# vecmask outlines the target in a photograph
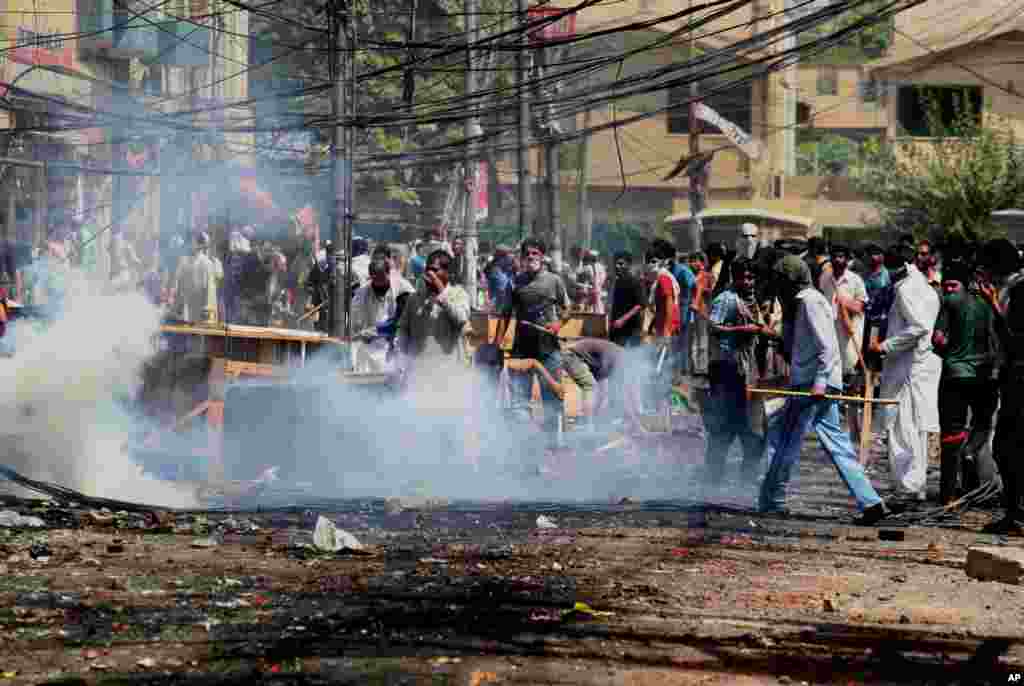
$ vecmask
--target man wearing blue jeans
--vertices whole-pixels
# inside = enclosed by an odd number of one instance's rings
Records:
[[[521,262],[524,268],[516,277],[513,289],[496,332],[496,341],[502,341],[512,317],[517,321],[512,353],[513,358],[538,360],[555,380],[559,380],[562,367],[562,359],[558,334],[569,303],[565,287],[561,277],[542,268],[547,247],[537,238],[527,238],[521,245]],[[548,440],[548,449],[552,451],[559,447],[558,426],[563,410],[562,401],[548,385],[542,382],[540,386],[544,412],[543,430]],[[520,402],[529,402],[533,378],[531,374],[517,377],[518,397]]]
[[[830,302],[812,286],[810,270],[797,256],[786,256],[774,268],[785,308],[784,347],[791,362],[790,387],[796,390],[810,391],[811,397],[790,397],[778,416],[772,418],[768,432],[765,453],[770,465],[760,490],[760,511],[767,513],[787,513],[785,506],[786,488],[799,459],[804,435],[813,428],[862,513],[858,523],[870,526],[887,516],[888,510],[866,476],[851,441],[840,420],[837,401],[825,399],[826,392],[839,393],[842,389],[842,368],[833,310]]]

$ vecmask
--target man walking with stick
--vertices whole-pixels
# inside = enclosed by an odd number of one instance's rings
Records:
[[[830,302],[812,286],[810,268],[798,257],[790,255],[783,258],[775,267],[785,314],[784,347],[791,364],[790,388],[809,391],[810,396],[788,398],[780,416],[770,422],[765,452],[770,465],[761,487],[759,504],[761,512],[786,514],[786,488],[799,458],[804,436],[812,428],[862,512],[857,524],[873,525],[888,515],[888,510],[866,476],[849,437],[839,422],[838,400],[826,398],[826,392],[836,393],[842,390],[842,369],[834,315]]]

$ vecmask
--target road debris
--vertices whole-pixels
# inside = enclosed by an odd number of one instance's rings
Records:
[[[537,528],[542,529],[554,529],[559,528],[555,521],[545,515],[539,515],[536,520],[536,524]]]
[[[45,522],[40,518],[32,516],[23,516],[16,512],[9,510],[0,511],[0,527],[23,528],[41,528],[45,526]]]
[[[340,529],[330,520],[322,516],[318,516],[313,536],[313,544],[319,550],[327,552],[338,552],[346,550],[357,551],[363,550],[364,546],[350,533]]]
[[[966,561],[966,573],[968,577],[984,581],[996,581],[1007,584],[1020,585],[1024,584],[1024,549],[1007,547],[983,546],[976,546],[968,549]]]

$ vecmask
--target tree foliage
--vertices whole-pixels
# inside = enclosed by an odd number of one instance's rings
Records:
[[[822,136],[809,140],[801,142],[798,147],[797,167],[799,175],[831,176],[846,175],[852,166],[858,162],[860,153],[860,145],[855,141],[845,136],[829,133]]]
[[[880,21],[874,21],[874,16],[883,8],[890,4],[889,0],[869,0],[831,20],[809,30],[801,32],[799,39],[800,43],[809,43],[822,37],[853,26],[863,21],[872,22],[864,28],[851,33],[841,42],[817,54],[808,56],[806,63],[833,64],[859,63],[882,56],[892,43],[895,25],[894,18],[889,17]],[[813,5],[807,8],[814,9]]]
[[[359,37],[355,58],[358,75],[421,60],[414,68],[398,69],[372,79],[360,80],[357,96],[359,115],[408,112],[413,106],[417,115],[428,117],[432,107],[438,109],[464,95],[464,52],[459,51],[438,60],[430,56],[446,46],[457,47],[465,42],[465,14],[462,0],[340,0],[335,4],[325,0],[283,0],[250,17],[254,64],[265,64],[254,69],[250,83],[272,92],[327,83],[330,78],[330,38],[327,29],[329,8],[335,6]],[[462,139],[462,121],[457,120],[390,127],[359,128],[356,135],[356,184],[406,208],[409,222],[428,221],[444,201],[448,183],[459,171],[454,164],[360,171],[357,160],[378,153],[401,154]],[[299,113],[305,126],[305,155],[295,145],[281,146],[280,140],[294,140],[296,136],[265,135],[262,148],[265,159],[280,161],[280,150],[307,158],[305,168],[326,174],[328,145],[330,138],[330,92],[298,98],[271,99],[264,122],[279,120],[283,128],[295,126],[296,118],[281,115]],[[500,9],[508,9],[509,0],[480,0],[481,36],[499,29]],[[478,89],[494,88],[500,70],[484,71]],[[431,47],[404,46],[407,42],[427,44]],[[437,192],[424,194],[424,189],[432,189]]]
[[[874,139],[864,145],[864,170],[854,183],[877,206],[887,228],[940,239],[955,233],[971,240],[986,239],[998,232],[992,221],[992,212],[1024,206],[1024,147],[1017,141],[1012,127],[1007,123],[974,110],[966,96],[955,98],[952,112],[942,112],[938,100],[926,92],[922,93],[930,136],[928,140],[902,139],[887,143]]]

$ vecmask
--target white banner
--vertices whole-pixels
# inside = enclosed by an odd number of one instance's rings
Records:
[[[725,119],[716,111],[702,103],[697,103],[694,107],[694,116],[717,127],[728,140],[735,145],[750,158],[756,161],[762,157],[763,147],[759,141],[755,140],[747,133],[731,122]]]

